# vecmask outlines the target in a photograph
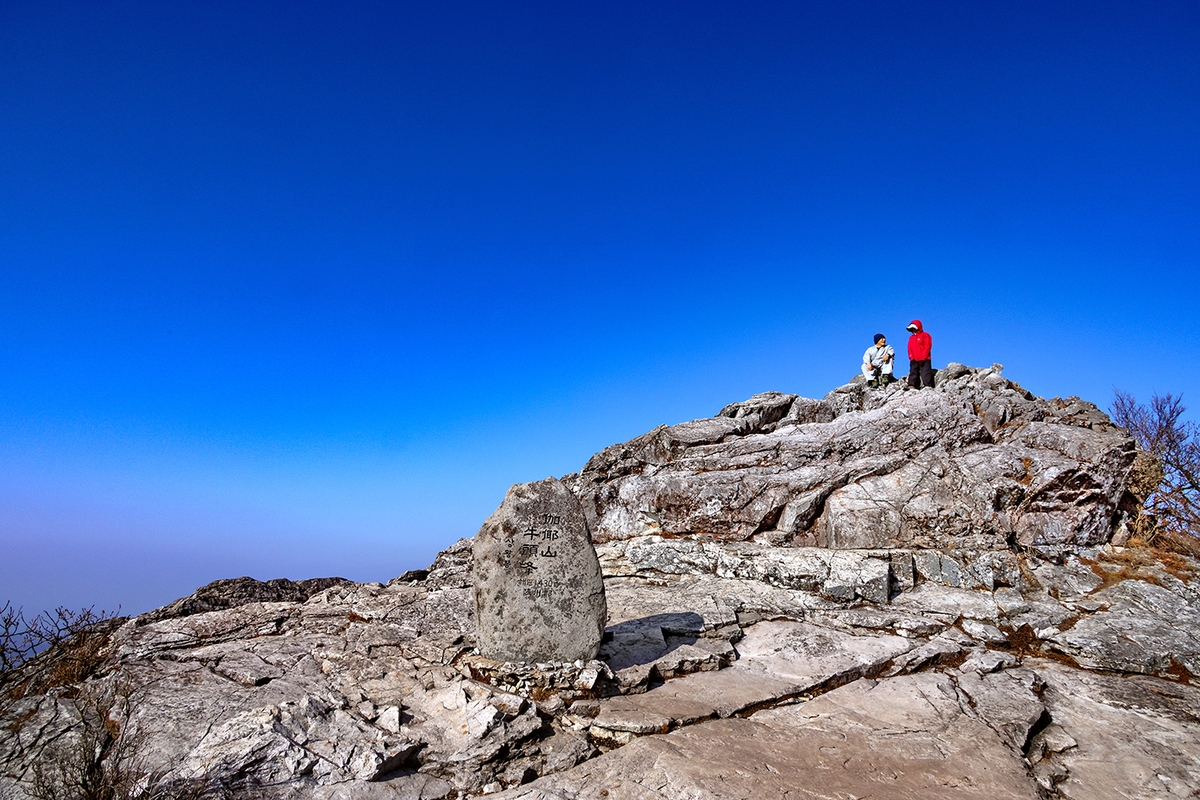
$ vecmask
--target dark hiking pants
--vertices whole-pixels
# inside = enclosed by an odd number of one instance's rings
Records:
[[[916,388],[928,387],[932,388],[934,384],[934,372],[931,365],[931,360],[927,360],[918,361],[910,361],[910,370],[908,378],[908,383],[911,387]]]

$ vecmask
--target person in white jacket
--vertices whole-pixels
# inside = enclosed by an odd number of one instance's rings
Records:
[[[895,380],[894,375],[895,352],[893,348],[887,344],[884,334],[874,334],[874,345],[866,350],[863,357],[862,372],[867,381],[869,386],[885,385]]]

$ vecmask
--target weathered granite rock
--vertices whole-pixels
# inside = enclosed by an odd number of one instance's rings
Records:
[[[1074,658],[1080,665],[1092,668],[1160,675],[1200,675],[1200,598],[1191,592],[1171,591],[1161,586],[1139,580],[1126,580],[1091,596],[1106,609],[1087,616],[1065,631],[1055,630],[1046,642],[1051,648]]]
[[[597,542],[648,535],[705,535],[728,540],[760,539],[840,549],[953,548],[964,551],[1005,550],[1012,541],[1028,545],[1100,544],[1108,541],[1138,504],[1126,496],[1138,453],[1131,437],[1094,406],[1074,398],[1041,400],[1000,375],[1001,368],[978,369],[950,364],[934,390],[868,389],[860,378],[817,401],[770,392],[724,408],[717,417],[660,428],[594,455],[580,473],[563,479],[581,499]]]
[[[1198,790],[1196,689],[1182,683],[1128,674],[1093,675],[1068,665],[1028,656],[1061,649],[1067,639],[1037,636],[1015,623],[1044,608],[1068,614],[1061,634],[1092,630],[1119,641],[1125,615],[1175,614],[1174,626],[1187,631],[1197,585],[1179,559],[1158,563],[1149,551],[1093,565],[1107,577],[1095,584],[1076,574],[1062,603],[1045,593],[1080,565],[1025,563],[1022,570],[1037,579],[991,591],[920,582],[882,606],[856,596],[842,601],[774,584],[777,570],[659,572],[618,558],[606,562],[626,572],[607,578],[614,622],[601,654],[618,679],[606,686],[616,695],[565,705],[560,696],[588,697],[539,683],[524,695],[471,677],[473,633],[468,541],[441,555],[426,579],[331,587],[302,602],[257,603],[147,622],[127,621],[110,638],[104,662],[81,690],[132,688],[124,729],[153,731],[140,752],[148,766],[164,766],[169,778],[252,788],[267,799],[439,797],[516,787],[534,778],[529,797],[599,797],[602,788],[636,797],[758,797],[786,790],[801,798],[836,778],[847,791],[959,797],[989,787],[998,796],[1151,797],[1156,786],[1183,796]],[[25,800],[30,764],[73,737],[81,722],[75,699],[53,692],[7,703],[0,712],[0,799]],[[782,565],[787,560],[763,545],[739,557]],[[1105,670],[1141,668],[1112,659],[1096,664]],[[993,629],[1012,639],[990,651]],[[579,678],[592,667],[581,661],[572,674]],[[616,750],[596,760],[596,745]],[[1176,681],[1196,680],[1167,668]],[[835,773],[835,752],[847,766]]]
[[[617,517],[660,478],[678,491],[674,503],[648,512],[644,535],[609,538],[596,553],[610,620],[596,659],[499,662],[476,653],[475,564],[487,560],[483,536],[451,545],[431,566],[380,584],[221,581],[154,614],[108,623],[84,671],[50,651],[34,661],[39,675],[65,674],[59,685],[15,682],[0,703],[0,800],[30,800],[35,767],[80,750],[87,730],[116,732],[143,764],[186,793],[271,800],[437,800],[485,795],[528,800],[888,797],[1145,798],[1200,795],[1200,725],[1196,641],[1200,641],[1200,562],[1144,548],[1093,545],[1122,528],[1151,471],[1137,454],[1125,475],[1125,436],[1087,403],[1033,399],[992,370],[949,366],[935,391],[871,390],[854,382],[817,401],[770,393],[728,407],[718,416],[644,436],[640,453],[612,456],[631,470],[599,483]],[[895,515],[874,501],[916,488]],[[670,527],[703,511],[713,525]],[[88,703],[104,696],[120,701],[101,713]],[[786,495],[784,512],[754,516]],[[806,528],[793,511],[812,501]]]
[[[580,503],[558,480],[549,479],[510,488],[501,506],[487,520],[475,538],[473,549],[473,578],[479,649],[484,656],[499,660],[532,662],[590,660],[597,654],[608,615],[600,567]]]
[[[137,618],[140,624],[205,612],[232,608],[254,602],[303,602],[315,594],[331,587],[351,583],[343,578],[320,578],[296,581],[281,578],[264,581],[259,581],[249,577],[217,580],[198,589],[190,596],[177,600],[159,609],[141,615]]]
[[[900,636],[860,631],[858,635],[802,622],[761,622],[751,627],[737,645],[739,659],[720,671],[697,671],[644,692],[600,700],[595,717],[589,721],[589,735],[608,743],[625,743],[637,735],[663,732],[710,717],[724,717],[827,689],[867,675],[878,674],[888,662],[912,648],[912,642]]]
[[[707,721],[663,735],[641,737],[624,747],[564,772],[497,795],[497,800],[714,800],[782,797],[821,800],[834,797],[948,798],[1039,798],[1038,788],[1018,755],[961,704],[951,678],[923,674],[884,681],[859,680],[807,703],[758,712],[748,719],[731,718]]]
[[[1121,798],[1194,797],[1200,793],[1200,689],[1147,676],[1125,676],[1076,670],[1055,662],[1038,660],[1029,664],[1046,686],[1041,696],[1052,723],[1033,738],[1029,753],[1033,774],[1045,789],[1070,800]]]
[[[958,687],[968,698],[972,709],[988,724],[1013,752],[1025,752],[1034,729],[1049,716],[1038,694],[1044,688],[1044,682],[1032,671],[1022,668],[999,671],[977,672],[969,670],[961,671],[956,680]]]

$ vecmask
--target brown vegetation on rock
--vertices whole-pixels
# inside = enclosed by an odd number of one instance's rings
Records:
[[[46,744],[26,776],[28,793],[33,800],[254,800],[260,795],[251,788],[222,786],[205,776],[186,780],[168,778],[168,769],[150,764],[147,755],[152,731],[134,728],[130,723],[134,703],[131,688],[121,685],[106,687],[89,685],[63,708],[64,713],[77,719],[75,724]]]
[[[101,651],[110,633],[124,620],[115,614],[91,607],[77,611],[62,607],[27,618],[21,609],[6,603],[0,609],[0,690],[12,700],[27,693],[41,693],[53,688],[76,684],[88,677],[99,663]]]
[[[1182,418],[1186,409],[1181,398],[1169,394],[1152,396],[1149,405],[1138,403],[1133,395],[1118,390],[1111,409],[1113,420],[1133,435],[1142,451],[1128,490],[1143,502],[1152,522],[1133,532],[1150,544],[1200,556],[1200,427]]]

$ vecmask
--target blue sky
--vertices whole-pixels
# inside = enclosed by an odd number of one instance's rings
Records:
[[[67,3],[8,0],[0,6],[0,558],[0,596],[33,610],[62,604],[146,611],[215,578],[335,575],[384,582],[477,528],[512,483],[575,471],[600,447],[770,389],[819,396],[852,376],[875,331],[903,346],[905,322],[920,316],[934,337],[934,363],[1006,364],[1006,374],[1041,395],[1080,395],[1106,407],[1115,386],[1140,394],[1171,391],[1200,406],[1195,360],[1200,243],[1200,6],[1194,3],[934,2],[786,3]]]

